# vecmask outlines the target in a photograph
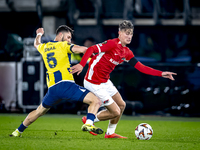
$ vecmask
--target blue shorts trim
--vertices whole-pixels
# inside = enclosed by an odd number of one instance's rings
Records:
[[[82,95],[79,100],[79,101],[83,101],[85,97],[90,91],[88,90],[86,90]]]
[[[48,91],[44,97],[42,103],[43,107],[48,108],[49,108],[55,105],[64,100],[79,101],[83,102],[83,101],[85,97],[90,91],[85,88],[78,85],[73,82],[65,81],[63,81],[49,88]]]

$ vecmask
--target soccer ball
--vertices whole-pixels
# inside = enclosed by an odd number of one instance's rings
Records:
[[[135,130],[135,134],[137,138],[137,139],[142,140],[148,140],[152,137],[153,133],[153,129],[152,128],[149,124],[145,123],[142,123],[138,125]]]

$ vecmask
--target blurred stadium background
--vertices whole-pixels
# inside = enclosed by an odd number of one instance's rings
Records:
[[[141,73],[125,63],[117,66],[111,75],[111,79],[120,92],[127,104],[124,114],[131,115],[149,114],[165,116],[169,116],[173,115],[190,117],[195,116],[200,116],[199,104],[200,80],[200,4],[195,0],[0,0],[0,15],[1,19],[0,24],[0,113],[9,112],[27,113],[38,106],[47,90],[45,79],[45,69],[41,57],[33,46],[36,28],[43,27],[45,30],[45,34],[42,39],[43,43],[54,39],[56,28],[60,25],[65,24],[71,27],[75,30],[73,38],[73,43],[88,46],[108,39],[117,37],[119,22],[125,19],[131,20],[135,24],[133,40],[129,47],[133,52],[139,61],[154,68],[176,72],[178,74],[175,81],[170,81],[162,78],[149,76]],[[77,103],[66,102],[53,107],[49,113],[65,113],[82,114],[86,112],[86,105]],[[80,76],[75,76],[76,82],[81,86],[87,67]],[[82,56],[74,55],[72,63],[75,64],[79,62]]]

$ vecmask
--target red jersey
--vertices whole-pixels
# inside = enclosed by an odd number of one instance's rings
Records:
[[[116,65],[120,64],[125,61],[129,61],[130,59],[134,57],[134,55],[131,50],[127,47],[123,47],[120,40],[117,38],[114,39],[105,41],[104,43],[98,44],[91,47],[90,46],[91,52],[92,53],[98,53],[97,55],[93,56],[89,63],[89,67],[87,72],[85,78],[88,82],[90,82],[94,84],[99,84],[107,82],[107,81],[110,77],[110,74],[114,69]],[[80,63],[83,67],[85,62],[85,61],[81,61]]]

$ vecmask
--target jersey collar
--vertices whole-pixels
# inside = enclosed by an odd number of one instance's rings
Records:
[[[57,41],[49,40],[51,41],[49,42],[59,42]]]

